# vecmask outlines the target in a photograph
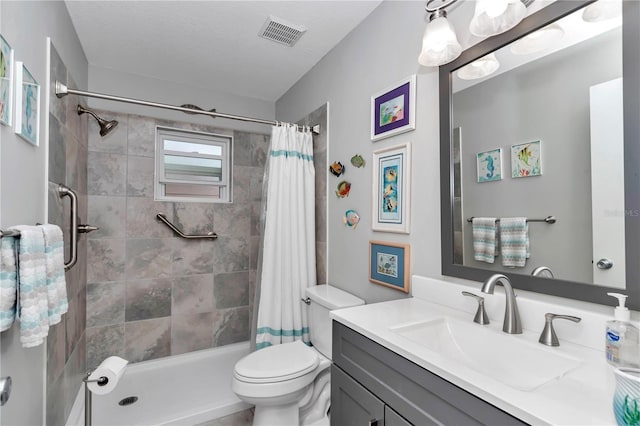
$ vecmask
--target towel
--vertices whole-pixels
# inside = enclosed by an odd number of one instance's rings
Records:
[[[513,217],[511,218],[501,218],[499,227],[500,233],[500,241],[502,253],[502,265],[508,267],[524,267],[526,263],[526,259],[530,257],[529,246],[528,224],[526,217]]]
[[[21,236],[18,242],[18,295],[19,299],[18,316],[20,323],[20,340],[24,348],[33,347],[43,343],[48,333],[49,324],[46,268],[44,236],[40,227],[19,225],[9,229],[21,232]]]
[[[474,258],[475,260],[492,264],[495,258],[499,253],[497,235],[496,218],[484,217],[474,217],[472,220],[472,228],[473,244]]]
[[[44,237],[46,269],[46,281],[48,304],[49,326],[56,324],[61,321],[62,315],[68,311],[68,305],[64,264],[64,243],[62,230],[58,226],[50,224],[40,225]]]
[[[16,312],[17,278],[16,269],[16,240],[14,237],[6,236],[0,239],[0,332],[9,329],[15,320]]]

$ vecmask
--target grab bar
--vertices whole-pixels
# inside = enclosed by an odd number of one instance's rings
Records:
[[[179,236],[186,239],[217,239],[218,235],[212,231],[209,232],[205,235],[189,235],[185,234],[172,223],[168,219],[164,213],[157,213],[156,217],[164,223]]]
[[[70,214],[70,260],[64,264],[65,271],[69,270],[77,263],[77,249],[78,227],[78,219],[77,215],[78,205],[78,201],[76,193],[69,188],[59,183],[58,189],[58,193],[61,198],[67,196],[71,199]]]

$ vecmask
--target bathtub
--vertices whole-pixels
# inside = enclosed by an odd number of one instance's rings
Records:
[[[244,342],[195,352],[131,364],[127,369],[114,391],[106,395],[93,395],[92,412],[92,422],[94,426],[173,425],[193,425],[229,415],[252,407],[236,397],[231,390],[231,382],[233,367],[238,360],[249,353],[249,342]],[[84,383],[80,388],[66,426],[84,426]],[[121,406],[118,402],[133,395],[139,399],[133,404]]]

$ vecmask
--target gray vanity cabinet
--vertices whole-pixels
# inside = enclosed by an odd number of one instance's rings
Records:
[[[377,421],[377,426],[476,425],[524,425],[525,423],[479,398],[343,325],[333,321],[333,355],[331,395],[331,426],[368,426],[372,420]]]

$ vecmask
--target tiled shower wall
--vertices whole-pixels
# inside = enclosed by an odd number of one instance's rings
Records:
[[[86,318],[86,269],[87,237],[81,234],[78,243],[78,260],[75,266],[66,273],[66,278],[69,307],[61,322],[50,329],[47,340],[47,391],[46,396],[47,414],[46,425],[63,425],[70,411],[86,370],[85,330]],[[69,237],[70,202],[68,197],[61,199],[57,193],[58,184],[62,183],[74,190],[78,194],[79,219],[84,220],[87,216],[87,118],[78,116],[76,110],[78,99],[73,97],[57,98],[53,92],[50,97],[49,131],[48,222],[59,226],[63,229],[66,255],[68,260],[70,236]],[[66,68],[55,48],[51,45],[51,80],[64,82],[72,87],[77,87]]]
[[[268,136],[182,122],[168,122],[136,115],[124,115],[108,111],[97,111],[106,118],[119,120],[119,126],[110,134],[101,139],[94,123],[90,122],[88,170],[89,223],[102,229],[89,235],[87,302],[87,364],[90,369],[110,355],[118,355],[135,362],[248,340],[258,254],[262,182],[268,147]],[[153,201],[155,125],[233,135],[233,203],[178,203]],[[185,240],[178,237],[154,216],[160,211],[186,233],[205,233],[212,230],[218,234],[218,240]],[[326,277],[326,266],[319,269]],[[316,207],[324,212],[326,204]]]

